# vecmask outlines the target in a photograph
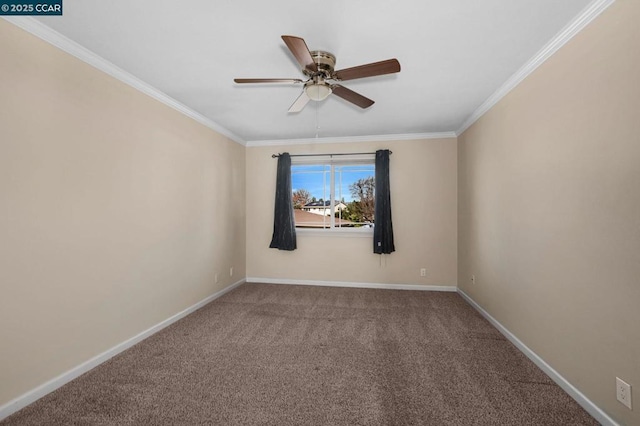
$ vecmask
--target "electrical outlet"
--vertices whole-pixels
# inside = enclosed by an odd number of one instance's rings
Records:
[[[617,400],[626,406],[630,409],[632,409],[631,391],[631,387],[629,384],[617,377],[616,378],[616,392]]]
[[[233,275],[233,267],[230,267],[229,273],[231,278]]]
[[[471,284],[475,284],[475,275],[472,275],[471,278]]]
[[[215,273],[214,278],[215,283],[216,285],[219,281],[218,273]]]
[[[422,277],[426,277],[426,268],[421,268],[420,271],[420,276]]]

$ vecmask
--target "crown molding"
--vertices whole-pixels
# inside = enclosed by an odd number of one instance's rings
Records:
[[[456,131],[424,133],[335,137],[245,141],[239,136],[141,80],[33,18],[27,17],[4,16],[3,19],[19,27],[149,96],[161,102],[239,144],[249,147],[295,145],[331,143],[383,142],[390,141],[449,138],[457,138],[512,90],[516,87],[529,75],[612,4],[616,0],[593,0],[585,9],[489,97],[468,117]]]
[[[245,146],[250,147],[293,145],[320,144],[335,143],[379,142],[407,140],[455,138],[457,138],[456,132],[436,132],[434,133],[423,133],[401,134],[354,136],[338,137],[311,138],[295,139],[265,140],[261,140],[247,141]]]
[[[566,26],[549,42],[521,68],[514,74],[497,90],[467,118],[455,133],[459,136],[488,111],[536,69],[570,40],[612,4],[616,1],[614,0],[594,0],[573,20]]]
[[[168,106],[188,117],[241,145],[245,144],[242,138],[204,116],[181,103],[154,87],[127,72],[105,59],[33,18],[29,17],[2,16],[5,20],[28,32],[105,73]]]

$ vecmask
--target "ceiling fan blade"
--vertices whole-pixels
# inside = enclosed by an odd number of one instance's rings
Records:
[[[335,84],[337,85],[332,85],[332,93],[340,97],[345,100],[350,102],[364,109],[369,107],[374,104],[374,101],[359,94],[343,86]]]
[[[291,106],[288,111],[290,113],[296,113],[301,111],[306,105],[309,101],[310,99],[307,95],[305,91],[303,90],[301,94]]]
[[[369,77],[387,74],[396,73],[400,71],[400,65],[397,59],[390,59],[388,60],[372,63],[354,67],[336,71],[333,76],[334,77],[339,80],[348,80]]]
[[[304,39],[294,36],[285,35],[281,36],[283,40],[298,62],[303,69],[306,69],[312,72],[317,72],[318,70],[317,66],[313,59]]]
[[[275,78],[265,79],[238,78],[237,77],[233,82],[241,84],[248,83],[288,83],[292,84],[299,83],[303,83],[303,80],[297,79],[279,79]]]

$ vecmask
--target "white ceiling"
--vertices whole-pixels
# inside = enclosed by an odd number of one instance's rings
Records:
[[[39,21],[217,124],[244,142],[321,137],[325,138],[457,132],[479,107],[563,30],[572,25],[598,0],[398,0],[394,1],[364,0],[311,2],[279,0],[187,0],[65,0],[63,17],[40,17]],[[279,36],[284,34],[303,37],[311,50],[328,50],[337,56],[337,70],[395,57],[401,62],[402,71],[397,74],[343,82],[345,86],[377,102],[363,111],[334,95],[320,103],[310,102],[300,114],[290,114],[286,111],[302,90],[301,85],[236,85],[232,78],[304,78],[295,60]]]

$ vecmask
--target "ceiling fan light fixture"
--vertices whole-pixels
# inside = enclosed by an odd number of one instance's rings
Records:
[[[319,83],[310,84],[306,85],[304,89],[307,96],[312,100],[317,101],[321,101],[325,99],[332,93],[332,89],[327,83],[323,82],[317,82]]]

